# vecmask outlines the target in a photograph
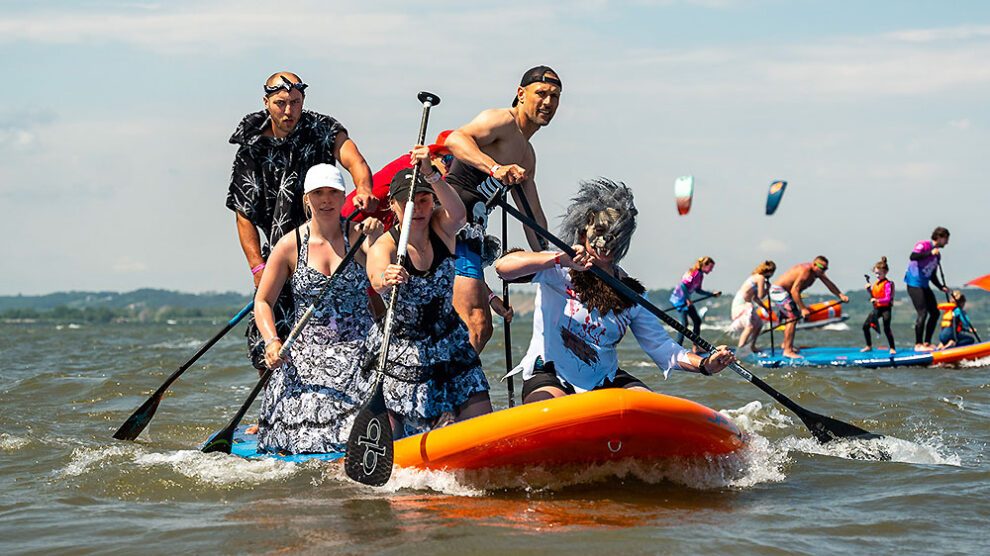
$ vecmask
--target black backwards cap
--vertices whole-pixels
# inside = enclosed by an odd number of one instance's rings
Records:
[[[412,169],[405,169],[398,172],[390,182],[389,197],[398,201],[403,202],[408,198],[409,190],[412,185],[413,179],[413,173]],[[425,180],[422,173],[417,173],[413,194],[423,192],[434,193],[433,189]]]
[[[531,68],[524,73],[519,84],[520,87],[525,87],[533,83],[547,83],[555,85],[562,89],[562,83],[558,77],[546,76],[548,72],[555,76],[559,75],[550,67],[541,65]],[[513,99],[512,106],[515,107],[518,103],[518,95]]]

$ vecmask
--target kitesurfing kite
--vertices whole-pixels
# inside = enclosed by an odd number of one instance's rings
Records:
[[[776,181],[772,182],[769,188],[766,205],[766,215],[772,215],[776,211],[781,200],[788,182],[781,180]]]
[[[693,176],[681,176],[676,179],[674,185],[674,191],[677,208],[679,215],[686,215],[690,210],[693,196],[694,182]]]

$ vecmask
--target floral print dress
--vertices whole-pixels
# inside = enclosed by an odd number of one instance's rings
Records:
[[[489,391],[489,385],[481,366],[481,361],[471,345],[467,328],[453,308],[452,300],[455,271],[454,258],[442,240],[430,230],[434,259],[429,269],[422,271],[415,268],[408,257],[403,265],[410,274],[410,281],[400,286],[394,316],[394,320],[383,384],[384,396],[387,408],[403,419],[404,429],[395,431],[395,439],[430,430],[443,412],[453,412],[474,394]],[[377,323],[369,333],[366,346],[368,356],[363,364],[364,372],[375,369],[382,340],[382,323]],[[398,232],[394,227],[391,233],[396,237]]]
[[[368,397],[372,383],[370,373],[360,377],[360,368],[352,363],[365,358],[364,341],[373,321],[368,305],[367,290],[370,286],[365,269],[354,260],[345,267],[338,267],[335,275],[339,275],[290,350],[288,361],[275,371],[268,382],[262,404],[259,434],[259,449],[263,451],[293,453],[321,453],[343,450],[354,419],[363,400]],[[308,226],[299,250],[296,269],[290,280],[295,303],[295,315],[297,321],[331,278],[308,266]],[[350,250],[349,239],[344,233],[345,249]]]

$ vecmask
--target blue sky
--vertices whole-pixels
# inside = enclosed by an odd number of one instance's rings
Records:
[[[305,107],[333,115],[344,123],[375,170],[412,143],[420,115],[414,93],[427,88],[444,98],[431,117],[432,132],[461,125],[484,108],[505,106],[526,67],[551,64],[565,81],[561,107],[553,123],[533,138],[539,159],[537,181],[553,223],[580,179],[602,175],[624,181],[634,189],[642,218],[625,267],[651,287],[670,287],[697,256],[712,255],[719,263],[705,285],[731,292],[764,257],[786,267],[825,253],[839,287],[853,289],[879,257],[886,254],[899,283],[912,245],[942,224],[954,233],[945,254],[945,273],[954,285],[990,271],[986,248],[988,98],[990,86],[990,10],[985,3],[698,1],[631,2],[252,2],[0,2],[0,42],[7,85],[0,94],[0,219],[1,294],[152,287],[197,291],[250,289],[250,276],[236,239],[233,215],[223,206],[234,148],[226,141],[242,115],[260,108],[260,82],[273,71],[289,68],[311,83]],[[674,178],[693,173],[698,181],[691,215],[678,218],[672,196]],[[776,216],[763,216],[766,189],[773,179],[787,179],[790,186]],[[520,228],[512,224],[510,241],[521,243]]]

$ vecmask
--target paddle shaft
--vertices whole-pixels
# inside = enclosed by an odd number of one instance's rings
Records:
[[[348,437],[345,454],[345,474],[350,478],[363,484],[378,486],[385,484],[391,475],[394,453],[392,424],[384,398],[383,384],[399,289],[399,284],[394,284],[391,289],[383,330],[375,381],[371,395],[359,410]],[[413,214],[415,207],[414,202],[420,162],[413,165],[408,195],[404,206],[395,264],[402,266],[406,257]],[[417,97],[422,103],[423,110],[416,145],[424,145],[431,107],[440,103],[439,97],[425,91],[419,93]]]
[[[135,440],[146,427],[152,419],[163,396],[173,382],[200,358],[204,354],[243,319],[254,307],[253,299],[233,317],[229,320],[227,324],[210,339],[200,347],[192,357],[174,371],[165,381],[120,427],[113,436],[116,440]]]
[[[343,270],[354,258],[364,242],[366,236],[363,232],[338,265],[336,270],[326,283],[319,291],[316,297],[300,318],[295,324],[279,351],[279,357],[284,359],[315,311],[316,307],[330,290]],[[273,373],[273,369],[269,368],[263,374],[250,393],[248,397],[228,425],[210,439],[202,449],[206,453],[217,451],[229,454],[233,441],[233,435],[240,422],[270,378]],[[343,233],[347,234],[352,219],[360,212],[356,211],[345,220]]]
[[[735,372],[759,388],[796,414],[820,442],[827,442],[835,438],[850,436],[876,436],[858,427],[808,411],[789,398],[773,388],[736,362],[729,365]],[[710,353],[714,352],[714,347],[700,336],[664,312],[627,286],[618,279],[595,265],[592,265],[589,270],[617,292],[647,310],[673,329],[683,334],[697,346]],[[528,226],[536,233],[543,237],[572,258],[576,256],[575,251],[568,245],[537,224],[534,220],[523,215],[506,203],[503,196],[494,200],[519,221]]]
[[[774,325],[771,319],[769,332],[772,334],[774,328],[785,326],[789,324],[798,322],[806,318],[806,316],[800,316]],[[807,316],[832,308],[843,303],[842,301],[837,301],[809,312]],[[761,334],[765,333],[769,331],[764,331]],[[772,319],[772,312],[771,317]]]
[[[766,292],[767,312],[769,319],[770,345],[771,347],[771,356],[775,356],[775,343],[773,331],[775,327],[773,323],[773,314],[774,314],[772,301],[770,295],[770,289],[769,279],[767,279],[765,283]],[[756,334],[758,339],[760,334]],[[752,345],[755,345],[755,339]]]
[[[510,324],[507,320],[503,319],[504,342],[506,373],[511,372],[513,366],[511,344],[511,333]],[[501,235],[503,255],[507,248],[507,214],[503,208],[501,215]],[[514,379],[510,375],[506,380],[506,384],[509,407],[514,407],[515,403],[514,398]],[[502,291],[503,303],[506,309],[510,308],[509,293],[509,282],[503,278],[502,283]]]

